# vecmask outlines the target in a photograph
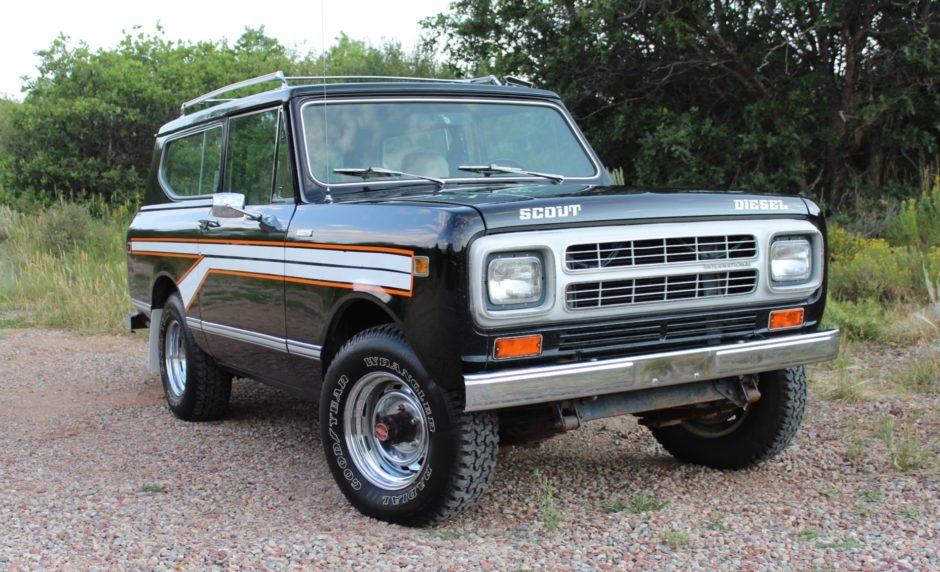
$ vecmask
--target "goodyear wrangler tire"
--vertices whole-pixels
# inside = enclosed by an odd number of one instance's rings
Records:
[[[343,346],[329,367],[320,399],[320,429],[327,462],[338,485],[351,504],[367,516],[402,525],[419,526],[436,523],[461,513],[483,494],[495,468],[498,445],[498,430],[495,416],[490,413],[464,413],[458,399],[432,380],[398,330],[391,326],[381,326],[357,334]]]
[[[745,411],[740,410],[720,421],[707,424],[693,421],[674,426],[650,429],[655,438],[668,452],[681,461],[722,469],[741,469],[756,465],[782,452],[795,436],[804,415],[807,396],[806,372],[803,366],[759,374],[758,386],[762,397]]]
[[[232,377],[220,369],[211,357],[201,350],[195,341],[185,319],[185,309],[179,296],[173,293],[166,301],[161,317],[159,342],[159,357],[162,381],[168,406],[175,416],[186,421],[207,421],[217,419],[224,415],[230,398]]]

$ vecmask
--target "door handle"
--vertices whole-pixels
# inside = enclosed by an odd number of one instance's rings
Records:
[[[206,231],[213,228],[218,228],[221,226],[219,221],[211,219],[201,219],[197,222],[199,222],[199,226],[200,230]]]

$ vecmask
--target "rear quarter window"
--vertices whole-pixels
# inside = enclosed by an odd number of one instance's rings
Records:
[[[215,126],[208,129],[170,140],[165,146],[161,172],[164,188],[171,197],[193,197],[210,195],[218,189],[222,151],[222,138],[223,134],[221,126]]]

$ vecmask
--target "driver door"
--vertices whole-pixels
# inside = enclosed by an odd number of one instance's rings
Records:
[[[277,107],[229,118],[224,168],[223,192],[245,194],[244,209],[252,216],[211,217],[205,222],[200,241],[200,254],[210,263],[199,296],[202,326],[211,354],[222,363],[245,374],[270,382],[289,384],[291,376],[286,361],[284,293],[284,245],[287,229],[296,208],[287,150],[283,111]],[[254,219],[254,215],[268,217],[264,223]]]

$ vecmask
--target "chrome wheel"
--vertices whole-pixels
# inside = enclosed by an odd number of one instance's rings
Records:
[[[186,388],[187,360],[182,327],[179,321],[173,320],[166,324],[164,339],[164,364],[170,390],[175,397],[181,397]]]
[[[404,380],[388,372],[373,372],[367,374],[354,383],[344,409],[344,425],[345,439],[352,461],[370,483],[385,490],[401,490],[416,480],[427,460],[429,441],[427,419],[423,407],[414,392]]]

